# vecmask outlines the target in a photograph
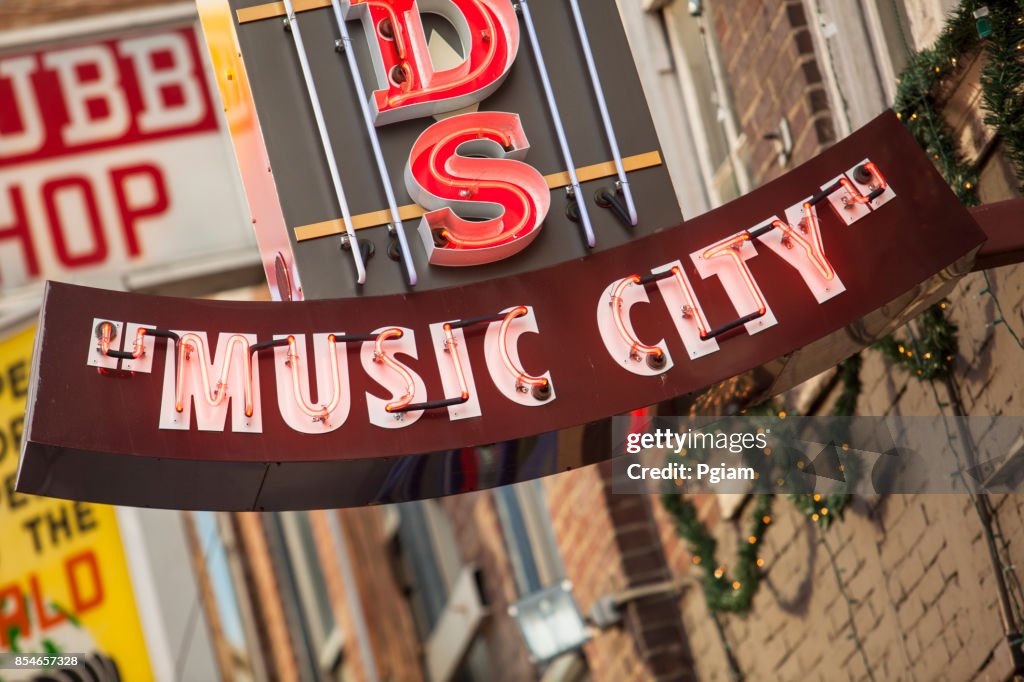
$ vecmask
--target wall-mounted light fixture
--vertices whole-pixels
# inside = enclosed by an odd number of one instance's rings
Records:
[[[578,649],[591,638],[586,625],[572,592],[572,583],[566,580],[531,594],[509,607],[509,615],[515,618],[529,650],[532,663],[542,663],[564,654]]]

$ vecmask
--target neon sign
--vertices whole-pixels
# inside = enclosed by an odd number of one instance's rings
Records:
[[[258,25],[272,18],[284,25],[283,39],[294,51],[294,76],[301,100],[267,96],[281,85],[251,88],[262,121],[254,156],[251,138],[234,140],[253,204],[259,203],[258,176],[275,167],[290,170],[274,177],[280,197],[288,202],[307,192],[301,203],[339,213],[317,223],[290,226],[293,230],[315,227],[319,235],[342,235],[342,275],[331,292],[321,293],[317,267],[329,267],[325,258],[307,266],[301,262],[314,249],[281,249],[276,228],[256,220],[269,280],[278,283],[277,270],[304,275],[282,279],[273,295],[288,300],[371,294],[486,279],[486,268],[520,254],[512,268],[526,271],[572,250],[576,258],[621,243],[623,229],[636,237],[675,224],[681,217],[637,75],[631,70],[617,73],[615,84],[601,82],[602,59],[628,60],[629,51],[614,0],[562,4],[499,0],[330,0],[251,3],[238,0],[202,0],[199,11],[214,56],[227,52],[244,57],[250,66],[243,78],[256,84],[269,72],[263,59],[272,42]],[[293,187],[288,179],[296,166],[277,154],[296,143],[296,132],[321,151],[327,178]],[[381,282],[383,252],[403,270],[402,281]],[[322,40],[324,19],[333,26],[337,56],[313,41]],[[351,84],[325,77],[341,58]],[[484,105],[529,115],[525,128],[516,113],[467,110]],[[234,9],[228,33],[216,7],[225,5]],[[533,248],[542,225],[560,235],[543,239],[544,248]],[[528,137],[545,152],[527,161]],[[560,58],[566,46],[580,54],[579,64]],[[419,241],[406,236],[409,221],[419,221]],[[226,97],[237,93],[237,85],[220,80]],[[584,88],[585,98],[567,87],[567,77]],[[320,163],[305,169],[313,179],[324,172]],[[302,130],[283,131],[279,122],[288,119]],[[325,11],[315,33],[313,9]],[[614,97],[606,97],[604,85],[615,86]],[[280,45],[274,45],[275,61],[280,61]],[[419,122],[418,138],[409,139]],[[263,154],[269,163],[256,165]]]
[[[519,32],[515,11],[510,3],[485,0],[450,0],[446,2],[407,0],[341,0],[342,15],[346,19],[361,19],[369,42],[377,49],[372,51],[380,88],[372,96],[376,125],[456,110],[481,101],[494,91],[506,77],[518,50]],[[439,15],[455,26],[468,55],[459,66],[439,71],[434,69],[421,16],[423,9]]]
[[[436,360],[444,385],[445,399],[416,401],[427,393],[423,377],[396,356],[418,357],[415,330],[396,326],[378,329],[369,334],[313,333],[318,404],[309,399],[308,377],[314,362],[305,354],[306,334],[275,335],[274,340],[258,342],[254,333],[218,334],[215,353],[210,354],[207,332],[163,329],[96,319],[87,363],[103,375],[131,376],[152,373],[155,345],[146,349],[145,340],[160,338],[168,340],[160,418],[160,429],[189,430],[194,409],[198,431],[224,431],[228,412],[232,413],[231,431],[242,433],[262,433],[263,427],[259,388],[259,364],[252,360],[261,352],[274,351],[278,406],[283,420],[291,429],[308,434],[330,433],[343,425],[348,418],[351,402],[348,362],[349,344],[360,349],[361,364],[368,377],[392,395],[388,400],[366,392],[368,422],[383,429],[412,427],[425,411],[449,408],[452,420],[481,416],[469,356],[462,350],[468,329],[486,329],[483,342],[489,373],[498,392],[516,403],[531,406],[545,405],[555,399],[549,372],[537,377],[525,373],[518,358],[518,338],[524,333],[538,333],[531,307],[520,305],[496,315],[431,324],[432,338],[440,328],[443,340]],[[117,350],[123,329],[135,329],[132,351]],[[118,370],[118,360],[132,361]]]
[[[180,300],[50,284],[41,318],[18,483],[21,491],[121,504],[218,509],[296,509],[416,499],[530,478],[605,458],[613,451],[599,439],[602,419],[732,382],[737,407],[783,391],[827,369],[943,297],[969,269],[985,236],[891,112],[780,180],[685,224],[529,272],[403,294],[281,303]],[[517,441],[512,450],[474,449],[476,445]]]
[[[263,428],[259,405],[257,353],[274,351],[279,410],[286,425],[307,434],[330,433],[345,424],[352,400],[348,379],[348,343],[360,349],[361,364],[368,378],[391,395],[385,399],[368,390],[365,395],[368,423],[387,430],[412,427],[428,411],[448,409],[450,421],[483,417],[470,355],[465,352],[468,331],[486,328],[483,344],[488,371],[499,394],[521,406],[549,406],[555,399],[550,372],[536,377],[523,371],[511,329],[541,333],[531,307],[519,304],[490,316],[430,323],[443,398],[431,398],[422,375],[398,356],[419,360],[416,330],[393,324],[365,334],[349,334],[338,331],[313,333],[315,363],[305,358],[306,334],[276,334],[271,341],[259,341],[254,333],[219,333],[216,352],[211,355],[206,332],[162,329],[98,319],[91,321],[89,360],[103,374],[111,374],[110,360],[131,360],[130,374],[152,372],[152,358],[147,356],[147,337],[168,339],[160,423],[161,429],[190,429],[192,408],[200,431],[223,430],[231,402],[232,431],[261,434]],[[797,269],[821,304],[842,290],[828,290],[823,298],[817,284],[831,284],[839,278],[826,257],[816,207],[838,193],[841,208],[868,205],[868,216],[896,196],[875,164],[866,160],[788,211],[802,210],[805,218],[795,226],[775,217],[689,254],[694,266],[702,278],[719,278],[738,317],[711,329],[701,303],[679,260],[653,267],[649,275],[634,274],[612,281],[598,300],[596,322],[606,351],[630,373],[652,377],[671,371],[675,367],[665,338],[651,344],[641,341],[629,316],[634,305],[651,302],[645,287],[656,282],[661,287],[670,317],[693,360],[720,351],[719,340],[743,326],[750,335],[760,333],[778,323],[747,262],[758,256],[754,241],[765,241],[770,232],[780,233],[775,251],[789,265]],[[466,143],[463,133],[448,134],[442,129],[435,134],[452,150]],[[135,330],[130,349],[116,350],[121,328]],[[315,365],[318,402],[309,400],[309,372]],[[482,128],[468,134],[471,141],[487,139]],[[867,184],[865,195],[850,178],[862,178]],[[518,117],[503,114],[498,117],[514,125]],[[422,155],[433,156],[437,149],[428,145]]]
[[[550,192],[544,179],[536,169],[522,162],[530,148],[518,114],[477,112],[445,119],[429,127],[414,144],[405,175],[406,186],[411,197],[430,211],[422,218],[419,230],[430,263],[438,265],[476,265],[505,258],[519,252],[534,240],[550,208]]]

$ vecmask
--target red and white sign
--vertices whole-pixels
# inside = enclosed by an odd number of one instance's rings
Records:
[[[97,39],[60,42],[41,50],[13,50],[0,53],[0,230],[0,292],[39,286],[47,279],[69,280],[122,289],[124,274],[158,265],[162,267],[252,248],[253,238],[221,121],[193,26],[179,24]]]
[[[272,303],[193,301],[52,284],[47,291],[17,487],[21,491],[126,504],[196,508],[273,510],[363,504],[448,494],[562,470],[611,454],[588,436],[563,447],[514,450],[509,457],[453,456],[451,451],[563,430],[690,394],[739,376],[735,407],[802,383],[944,296],[958,276],[967,272],[984,235],[891,112],[775,182],[676,229],[663,230],[615,248],[523,274],[409,294]]]
[[[550,192],[544,177],[534,168],[523,162],[530,147],[517,114],[490,112],[475,112],[448,118],[434,124],[422,133],[413,147],[405,175],[407,191],[414,200],[429,211],[422,219],[419,230],[430,262],[435,265],[466,266],[496,261],[518,253],[535,239],[550,208]]]
[[[451,0],[444,2],[429,0],[391,0],[387,2],[368,0],[342,0],[345,19],[361,19],[369,42],[380,89],[374,92],[372,98],[375,122],[379,125],[452,111],[480,102],[495,91],[508,75],[519,46],[519,26],[515,10],[509,2],[489,0]],[[444,18],[457,29],[468,57],[452,69],[434,70],[420,11],[428,11]]]
[[[279,417],[290,429],[306,434],[328,434],[343,426],[359,397],[351,386],[348,350],[358,348],[363,373],[388,394],[387,399],[365,390],[367,421],[375,427],[392,430],[414,426],[428,411],[436,421],[444,409],[448,420],[485,419],[464,331],[485,326],[483,356],[497,395],[521,407],[554,407],[555,395],[550,370],[537,377],[526,373],[518,356],[519,337],[524,333],[543,334],[531,305],[518,305],[487,317],[429,323],[429,336],[418,336],[414,328],[393,324],[364,333],[323,330],[308,334],[297,330],[260,341],[258,332],[219,332],[216,337],[206,331],[158,328],[134,322],[93,318],[79,330],[86,343],[86,364],[104,374],[152,374],[157,337],[167,339],[158,428],[165,430],[191,430],[194,419],[198,431],[225,431],[229,412],[231,432],[262,434],[266,412],[261,406],[258,353],[273,350]],[[709,364],[707,357],[720,351],[718,340],[741,328],[753,336],[779,324],[748,263],[760,255],[754,242],[768,245],[776,258],[797,271],[819,306],[845,291],[824,249],[816,206],[831,204],[845,230],[861,219],[847,221],[844,214],[866,205],[865,218],[897,196],[875,163],[866,159],[815,194],[786,209],[786,215],[802,214],[793,226],[775,216],[689,253],[700,279],[718,279],[737,317],[711,329],[704,306],[680,260],[654,265],[648,273],[614,278],[597,298],[595,321],[602,345],[613,363],[636,376],[653,377],[677,371],[665,337],[650,345],[641,340],[630,316],[634,305],[652,303],[645,287],[657,284],[666,305],[663,328],[670,319],[692,363]],[[435,359],[441,391],[429,387],[415,365]],[[546,366],[554,365],[565,348],[554,338],[545,335]],[[492,114],[519,131],[518,117],[508,114]],[[456,131],[444,139],[456,147],[463,143]],[[421,349],[424,338],[434,349],[433,359]],[[318,401],[309,399],[314,379]],[[462,130],[457,117],[452,120],[455,131]],[[854,183],[859,175],[868,183]]]

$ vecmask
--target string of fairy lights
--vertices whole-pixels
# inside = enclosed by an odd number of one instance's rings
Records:
[[[718,558],[718,542],[703,522],[693,501],[684,495],[667,493],[662,496],[662,504],[674,522],[678,535],[686,541],[693,565],[703,573],[701,583],[709,609],[713,612],[745,613],[749,611],[764,574],[765,561],[761,555],[764,537],[772,523],[772,511],[776,495],[758,494],[750,514],[749,530],[737,540],[734,563],[729,571]],[[841,466],[845,480],[837,484],[834,491],[826,495],[815,493],[793,493],[788,496],[791,503],[823,531],[842,516],[851,499],[851,493],[859,481],[860,472],[850,462]],[[854,413],[861,388],[860,374],[862,361],[858,354],[839,364],[839,378],[842,387],[833,407],[832,416],[849,416]],[[798,477],[794,472],[804,472],[808,462],[786,449],[776,454],[766,447],[764,455],[771,459],[770,475],[779,477],[775,484],[790,487]],[[743,416],[767,416],[782,420],[794,415],[769,402],[742,411]],[[701,462],[708,454],[703,449],[680,453],[682,457]]]
[[[968,56],[983,48],[988,58],[981,77],[986,123],[995,129],[1019,178],[1024,182],[1024,0],[1011,0],[989,5],[978,0],[964,0],[950,16],[941,36],[932,47],[913,54],[893,0],[899,31],[910,59],[900,78],[894,106],[898,116],[930,156],[959,199],[967,206],[978,205],[979,168],[966,160],[948,123],[938,114],[939,100],[948,78],[959,71]],[[678,494],[666,494],[661,500],[675,523],[677,532],[688,544],[693,565],[703,571],[702,585],[710,612],[748,613],[766,567],[759,551],[771,522],[772,495],[759,495],[752,510],[749,534],[739,537],[735,562],[731,572],[716,558],[717,542],[701,521],[693,502]],[[944,380],[955,386],[954,370],[959,349],[958,328],[948,317],[949,302],[943,301],[925,310],[913,324],[904,325],[904,337],[888,337],[874,345],[890,362],[930,385],[943,420],[949,445],[956,452],[955,437],[946,422],[945,403],[940,400],[934,381]],[[830,494],[795,494],[788,496],[796,508],[820,528],[822,542],[829,550],[824,533],[848,506],[860,472],[846,470],[846,487]],[[853,415],[861,388],[861,357],[856,355],[839,366],[842,388],[833,408],[833,415]],[[987,272],[983,274],[985,286],[978,295],[990,298],[998,315],[990,324],[1004,327],[1018,346],[1024,349],[1024,341],[1007,318]],[[998,556],[1002,572],[1014,581],[1010,594],[1018,623],[1024,623],[1024,592],[1011,562]],[[852,637],[867,665],[866,653],[853,622],[853,600],[849,597],[833,554],[829,552],[840,593],[848,605]],[[787,413],[770,403],[742,412],[746,414],[771,414],[784,419]],[[1006,539],[988,523],[982,524],[992,546],[1002,537],[1002,553],[1007,554]],[[988,503],[972,493],[971,498],[982,519],[987,518],[978,505]],[[725,405],[721,397],[705,402],[705,408]]]
[[[1019,179],[1024,181],[1024,0],[984,4],[976,0],[964,0],[952,16],[933,49],[915,55],[899,85],[905,107],[897,109],[899,115],[932,154],[947,181],[967,205],[978,205],[977,168],[966,162],[944,119],[935,124],[936,94],[942,87],[944,76],[956,69],[964,56],[983,48],[988,59],[981,76],[982,107],[986,112],[985,123],[994,128]],[[947,419],[946,408],[952,408],[954,417],[966,417],[953,367],[957,349],[956,327],[945,318],[946,303],[918,319],[921,339],[907,326],[913,351],[900,346],[897,361],[927,382],[942,418],[947,444],[958,464],[955,474],[967,491],[971,491],[964,476],[965,463]],[[1020,628],[1024,622],[1021,605],[1024,595],[1016,570],[1008,555],[1007,541],[997,529],[999,521],[987,496],[970,493],[970,498],[984,532],[1000,589],[1001,608],[1012,652],[1022,643]],[[982,273],[985,286],[978,295],[990,298],[998,315],[990,325],[1004,327],[1019,348],[1024,348],[1020,337],[1008,320],[987,272]],[[945,379],[951,403],[942,402],[934,382]],[[971,448],[969,434],[961,446]],[[888,356],[893,359],[892,344],[888,344]],[[934,372],[924,362],[933,359]],[[915,124],[920,120],[927,122],[925,128]]]

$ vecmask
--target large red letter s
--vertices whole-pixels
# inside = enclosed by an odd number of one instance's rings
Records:
[[[432,125],[419,137],[413,146],[405,173],[406,187],[412,199],[428,211],[421,221],[419,230],[431,264],[453,266],[479,265],[509,257],[529,245],[537,235],[550,207],[550,191],[544,177],[535,169],[522,161],[529,147],[519,116],[511,113],[475,112],[448,118]]]
[[[519,44],[519,25],[510,0],[418,0],[392,0],[341,0],[345,19],[361,19],[369,40],[380,89],[374,92],[372,98],[376,126],[457,110],[481,101],[495,91],[505,78],[516,56]],[[456,28],[466,57],[460,65],[447,70],[435,71],[429,54],[426,36],[420,15],[421,10],[440,15]]]

